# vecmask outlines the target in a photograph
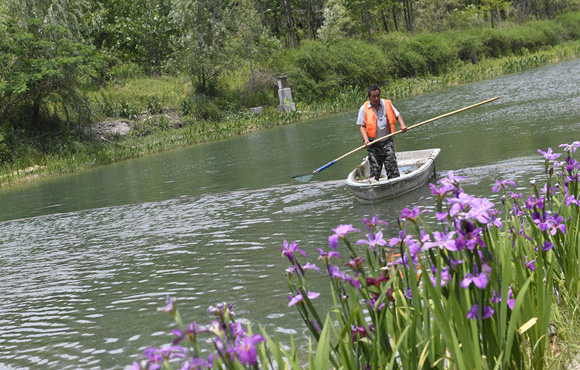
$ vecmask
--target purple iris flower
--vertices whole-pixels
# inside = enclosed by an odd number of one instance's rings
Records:
[[[323,259],[324,260],[328,263],[328,260],[331,258],[336,258],[340,259],[344,258],[340,255],[340,253],[335,251],[331,251],[327,253],[322,250],[323,249],[318,248],[319,254],[319,259]]]
[[[367,230],[372,232],[378,225],[378,224],[382,224],[386,226],[389,226],[388,222],[379,219],[377,214],[371,219],[373,220],[370,220],[365,217],[363,217],[363,224],[366,226]]]
[[[532,271],[535,271],[535,265],[536,259],[532,260],[526,263],[526,267]]]
[[[303,266],[304,271],[305,270],[314,270],[320,273],[320,269],[315,265],[309,262]]]
[[[391,263],[394,265],[402,265],[406,267],[408,269],[410,268],[409,263],[409,253],[405,253],[402,258],[399,258]],[[411,261],[412,261],[414,265],[418,265],[418,259],[417,255],[411,257]]]
[[[573,159],[571,159],[567,162],[566,166],[566,170],[570,175],[574,170],[579,168],[579,164],[577,160]]]
[[[444,287],[449,280],[451,279],[451,275],[449,273],[449,267],[444,267],[441,271],[441,287]],[[437,270],[436,266],[432,266],[433,275],[436,275],[434,276],[430,276],[430,279],[434,287],[436,287],[437,281]]]
[[[174,315],[176,310],[176,298],[168,296],[167,294],[166,299],[166,306],[157,308],[158,313],[159,312],[165,312],[170,313]]]
[[[257,361],[257,351],[256,346],[257,344],[265,341],[265,338],[260,335],[256,334],[251,337],[245,336],[236,341],[236,346],[234,349],[241,364],[246,365],[256,365]]]
[[[457,251],[454,238],[455,233],[456,232],[452,231],[448,233],[436,231],[433,234],[434,242],[428,242],[423,245],[424,249],[429,249],[434,247],[438,247],[440,249],[446,249],[450,251]]]
[[[414,258],[419,255],[422,251],[421,244],[415,239],[411,239],[410,238],[408,248],[409,246],[409,251],[412,257]]]
[[[495,180],[495,184],[492,188],[492,192],[495,193],[499,192],[502,189],[507,189],[509,185],[510,186],[514,188],[516,187],[516,185],[515,181],[511,180]]]
[[[289,307],[305,301],[305,299],[302,294],[303,293],[299,293],[295,296],[289,296],[287,297],[291,300],[290,301],[288,305]],[[317,298],[320,294],[321,293],[307,291],[307,298],[309,299],[313,299]]]
[[[356,342],[356,338],[365,338],[369,336],[369,331],[371,334],[374,330],[374,329],[373,325],[369,325],[369,330],[367,331],[366,327],[362,326],[352,326],[351,331],[351,340],[354,344]]]
[[[562,144],[558,146],[564,148],[564,152],[565,151],[569,153],[572,152],[576,152],[576,151],[580,145],[580,141],[574,141],[573,143],[569,144]]]
[[[507,303],[508,306],[512,311],[515,305],[515,300],[513,297],[513,292],[511,287],[510,286],[508,290]],[[501,294],[499,294],[495,291],[494,290],[491,300],[492,303],[497,303],[501,302]]]
[[[455,240],[455,246],[457,251],[460,251],[466,248],[471,251],[473,251],[477,245],[485,248],[485,244],[479,235],[483,229],[481,227],[475,228],[474,224],[470,221],[466,221],[461,223],[463,228],[457,227],[458,236]]]
[[[516,199],[520,199],[524,196],[523,195],[522,193],[515,193],[510,191],[510,197],[515,200]]]
[[[463,260],[459,259],[457,259],[449,258],[449,261],[451,268],[455,270],[455,267],[458,265],[463,263]]]
[[[360,271],[360,268],[365,261],[366,260],[360,257],[355,257],[345,264],[344,266],[349,266],[355,271]]]
[[[207,330],[198,327],[196,322],[191,322],[188,327],[186,327],[184,331],[183,331],[179,329],[173,329],[172,331],[173,333],[176,337],[173,342],[174,345],[178,344],[182,340],[187,338],[191,340],[195,338],[197,333],[207,332]]]
[[[192,358],[191,361],[186,361],[183,365],[181,369],[182,370],[191,370],[203,367],[212,367],[212,364],[207,361],[203,358]]]
[[[413,222],[416,222],[418,217],[422,214],[429,212],[428,210],[423,210],[422,212],[418,206],[414,206],[412,210],[408,208],[403,209],[401,212],[401,218],[409,220]]]
[[[412,236],[406,234],[404,230],[399,231],[399,237],[394,237],[390,239],[389,244],[390,247],[393,247],[401,243],[403,243],[403,245],[407,245],[408,244],[410,239],[412,239]]]
[[[542,246],[542,251],[546,251],[544,252],[551,250],[553,247],[553,243],[549,242],[550,241],[545,241]]]
[[[515,305],[515,298],[513,298],[513,292],[511,287],[509,287],[507,299],[507,305],[512,311]]]
[[[344,279],[344,281],[349,283],[350,285],[358,290],[361,286],[361,284],[359,280],[353,277],[348,274],[345,274]]]
[[[489,273],[491,272],[491,268],[487,265],[484,264],[482,267],[483,272],[476,272],[475,274],[467,273],[462,281],[461,281],[460,285],[463,289],[467,289],[472,282],[478,289],[485,289],[489,282]]]
[[[175,345],[170,346],[166,346],[162,348],[155,348],[151,347],[145,350],[144,353],[150,363],[160,363],[166,360],[170,360],[176,358],[186,358],[186,349],[183,347]]]
[[[469,319],[479,319],[479,306],[478,304],[474,304],[469,311],[467,315],[468,320]],[[482,319],[486,319],[490,317],[494,314],[494,311],[492,307],[488,306],[483,306],[482,311]]]
[[[554,160],[560,157],[561,155],[561,153],[553,153],[552,148],[548,148],[548,151],[545,152],[539,149],[538,148],[537,152],[542,154],[546,160]]]
[[[383,235],[382,231],[380,231],[375,234],[366,234],[367,238],[368,239],[363,239],[356,241],[356,245],[364,244],[368,244],[371,249],[371,250],[376,251],[377,246],[383,246],[387,244],[387,242],[383,239]]]
[[[292,242],[293,243],[288,243],[285,239],[283,242],[284,246],[280,248],[280,251],[282,251],[282,255],[284,255],[291,261],[289,262],[295,263],[294,258],[294,253],[299,253],[303,255],[303,257],[306,257],[306,253],[302,250],[299,248],[298,243]]]
[[[463,212],[467,209],[471,202],[474,197],[464,192],[460,192],[454,196],[456,197],[452,197],[446,198],[447,202],[451,204],[450,213],[452,217],[458,217],[459,213]]]
[[[574,204],[578,206],[579,204],[578,200],[576,199],[574,195],[570,194],[566,194],[565,198],[566,206],[568,207],[571,205],[569,204]]]
[[[349,224],[347,225],[341,224],[337,228],[331,229],[336,233],[328,237],[329,245],[330,245],[332,249],[336,249],[338,246],[338,241],[339,237],[344,239],[348,233],[353,232],[360,232],[360,230],[355,228],[351,225]]]
[[[529,196],[528,200],[526,201],[525,202],[526,208],[530,210],[536,208],[540,209],[544,209],[544,199],[543,197],[537,198],[534,196]]]
[[[436,217],[437,221],[443,222],[447,222],[449,219],[449,214],[446,212],[436,212]]]
[[[440,188],[435,185],[436,184],[429,183],[429,186],[432,194],[437,196],[439,199],[443,199],[445,197],[449,194],[456,190],[456,187],[451,184],[447,183],[443,183]]]
[[[551,235],[555,235],[560,230],[564,235],[567,230],[565,223],[565,219],[557,214],[550,215],[546,212],[541,213],[539,212],[534,212],[532,215],[532,219],[535,225],[539,227],[543,231],[549,231]]]
[[[452,186],[455,188],[457,188],[458,181],[465,180],[465,177],[459,176],[454,176],[453,171],[449,171],[448,173],[448,177],[443,179],[439,180],[439,183],[443,185]]]
[[[489,223],[492,219],[491,211],[494,206],[494,204],[486,198],[472,198],[470,204],[470,208],[467,213],[467,217],[474,219],[483,224]]]
[[[344,280],[345,277],[344,272],[341,272],[338,266],[335,266],[329,265],[330,269],[329,273],[332,279],[340,279]]]

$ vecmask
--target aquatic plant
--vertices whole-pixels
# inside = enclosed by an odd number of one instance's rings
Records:
[[[385,238],[389,224],[376,216],[371,219],[363,218],[363,231],[348,224],[338,225],[328,239],[328,249],[320,248],[314,262],[298,243],[284,240],[280,252],[289,262],[286,274],[289,291],[288,306],[296,308],[316,344],[316,349],[310,342],[308,364],[310,369],[351,368],[416,369],[420,368],[461,369],[518,368],[541,369],[546,367],[554,334],[559,333],[552,317],[559,318],[559,307],[575,306],[569,299],[580,294],[579,205],[579,162],[571,157],[580,146],[580,141],[561,145],[565,153],[538,150],[545,159],[546,184],[540,188],[533,181],[528,195],[517,193],[517,184],[511,179],[497,179],[491,190],[501,194],[501,211],[491,200],[467,194],[461,187],[462,178],[452,173],[429,187],[436,201],[435,213],[416,207],[401,210],[395,237]],[[235,319],[230,305],[222,304],[209,309],[216,317],[210,326],[202,327],[194,323],[184,326],[175,307],[175,301],[169,297],[162,311],[172,313],[178,325],[173,345],[145,351],[147,360],[133,367],[154,369],[177,362],[185,369],[201,368],[302,368],[293,339],[289,350],[285,350],[262,329],[259,335],[252,334],[250,325],[244,328]],[[326,274],[330,282],[330,293],[311,291],[309,284],[311,274]],[[316,306],[317,299],[324,294],[330,294],[334,308],[323,313]],[[200,351],[201,334],[212,335],[212,348]]]

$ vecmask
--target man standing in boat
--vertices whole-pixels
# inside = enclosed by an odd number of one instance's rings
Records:
[[[400,176],[395,155],[393,137],[372,144],[372,142],[396,131],[396,122],[398,122],[402,131],[406,132],[407,128],[400,113],[394,108],[390,100],[381,99],[381,90],[377,85],[373,85],[368,88],[368,100],[360,108],[357,120],[364,143],[367,148],[371,176],[378,181],[380,178],[381,170],[384,164],[388,179],[395,178]]]

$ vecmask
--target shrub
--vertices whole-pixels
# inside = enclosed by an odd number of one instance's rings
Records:
[[[472,34],[466,33],[454,33],[453,41],[457,48],[457,58],[464,62],[470,62],[473,64],[477,64],[484,54],[482,48],[483,44],[481,39],[476,36]]]
[[[379,48],[361,41],[351,40],[338,40],[328,44],[318,41],[305,43],[292,57],[291,69],[288,73],[289,80],[294,87],[295,95],[298,99],[309,100],[320,100],[332,96],[341,85],[359,85],[382,84],[388,76],[387,60]]]
[[[504,31],[499,29],[483,29],[480,33],[484,50],[485,57],[489,57],[498,58],[507,55],[510,48],[509,41],[506,36]]]
[[[277,106],[277,78],[271,74],[259,71],[255,71],[248,81],[238,93],[237,97],[240,105],[247,107],[266,106]]]
[[[570,13],[562,14],[556,17],[555,21],[561,25],[562,25],[564,34],[563,35],[565,40],[576,39],[580,38],[580,12]]]
[[[184,99],[181,104],[182,113],[192,116],[198,120],[209,121],[219,121],[222,116],[222,109],[217,105],[215,101],[206,95],[202,94],[193,94]]]

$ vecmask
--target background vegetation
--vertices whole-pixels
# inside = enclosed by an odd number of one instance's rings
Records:
[[[459,83],[517,70],[580,54],[574,40],[580,39],[580,0],[484,0],[480,1],[388,0],[241,0],[237,1],[213,0],[51,0],[0,0],[0,173],[11,176],[33,166],[53,166],[52,172],[71,171],[79,167],[113,161],[168,147],[216,139],[339,109],[354,109],[364,97],[364,87],[375,83],[384,87],[392,97],[406,96],[451,83]],[[287,75],[299,112],[281,117],[277,110],[277,78]],[[123,119],[132,130],[121,144],[120,136],[95,134],[95,123]],[[264,106],[267,113],[258,118],[248,114],[248,107]]]

